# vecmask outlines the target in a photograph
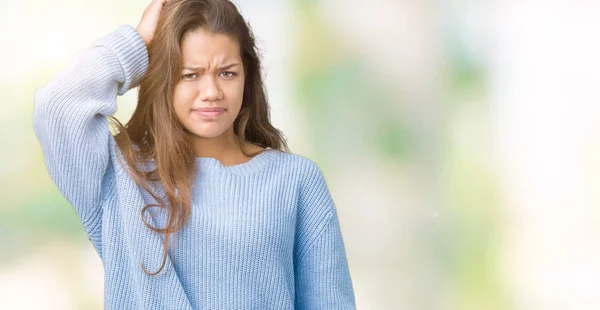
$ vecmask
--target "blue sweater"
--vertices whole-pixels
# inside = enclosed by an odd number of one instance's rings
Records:
[[[336,209],[320,168],[311,160],[299,155],[268,149],[244,164],[224,166],[214,158],[197,157],[199,172],[193,184],[192,211],[190,221],[177,235],[177,245],[170,247],[165,269],[155,277],[145,274],[141,267],[142,262],[150,272],[157,271],[162,261],[164,235],[152,231],[143,224],[140,210],[154,200],[138,186],[117,161],[118,149],[109,130],[107,116],[113,115],[117,108],[117,97],[136,87],[148,68],[148,55],[143,40],[132,26],[122,25],[113,32],[95,41],[91,47],[82,51],[47,83],[36,90],[33,120],[35,133],[41,145],[49,174],[60,191],[72,205],[103,263],[105,274],[105,309],[355,309],[355,298]],[[147,221],[158,227],[165,227],[167,216],[154,208],[146,216]]]

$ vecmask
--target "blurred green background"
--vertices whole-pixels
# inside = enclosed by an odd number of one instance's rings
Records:
[[[600,295],[593,288],[600,284],[600,208],[600,111],[598,100],[600,42],[598,38],[600,5],[591,2],[565,3],[485,1],[331,0],[237,0],[239,6],[252,27],[264,56],[263,64],[274,124],[287,135],[292,152],[312,158],[323,170],[339,213],[358,309],[599,309]],[[32,127],[33,93],[80,51],[124,23],[136,26],[148,1],[0,1],[0,89],[3,111],[0,115],[0,309],[103,309],[103,267],[76,215],[49,178]],[[124,124],[135,107],[136,91],[119,98],[118,117]]]

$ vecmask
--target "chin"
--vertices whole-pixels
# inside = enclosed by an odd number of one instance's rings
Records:
[[[204,128],[200,129],[196,128],[188,128],[188,131],[195,136],[201,138],[207,139],[211,139],[216,138],[224,134],[228,130],[221,128]]]
[[[204,131],[200,132],[196,131],[191,131],[191,133],[195,136],[199,138],[207,139],[211,139],[216,138],[222,135],[225,132],[208,132]]]

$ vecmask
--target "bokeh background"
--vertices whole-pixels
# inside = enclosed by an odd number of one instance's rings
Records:
[[[287,135],[292,152],[311,158],[322,168],[339,213],[358,309],[528,309],[600,309],[600,78],[600,5],[599,1],[486,0],[237,0],[240,9],[252,26],[264,56],[264,66],[274,125]],[[0,309],[103,309],[103,267],[74,212],[49,178],[32,127],[33,92],[45,83],[77,53],[123,24],[136,25],[149,1],[1,0],[0,5],[0,240]],[[136,90],[119,98],[118,118],[123,122],[130,116],[136,101]]]

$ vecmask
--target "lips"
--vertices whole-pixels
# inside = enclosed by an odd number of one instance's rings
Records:
[[[193,112],[198,115],[206,119],[215,118],[223,114],[226,110],[225,108],[217,108],[213,107],[211,108],[204,108],[194,109]]]
[[[196,109],[193,111],[202,112],[223,112],[227,109],[223,108],[218,108],[214,107],[216,108],[202,108]]]

